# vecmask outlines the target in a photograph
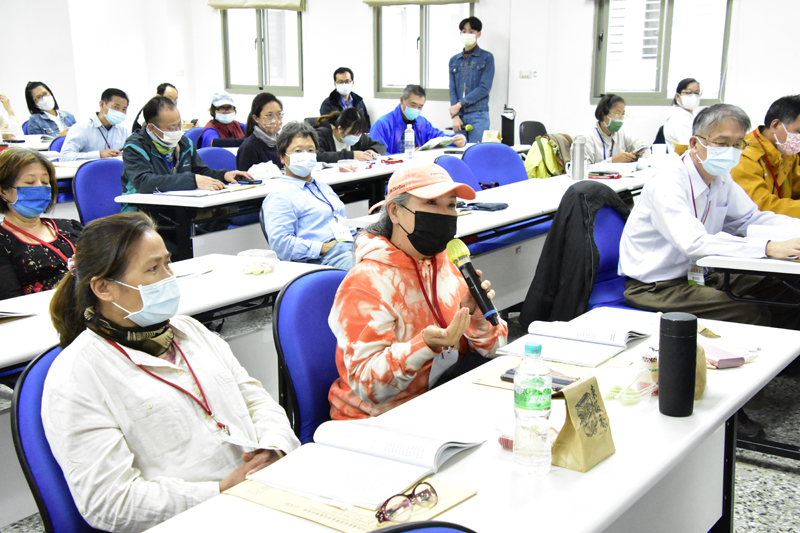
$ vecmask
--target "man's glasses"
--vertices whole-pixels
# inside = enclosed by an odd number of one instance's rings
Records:
[[[384,502],[375,515],[379,523],[388,522],[405,522],[409,520],[413,513],[413,506],[416,505],[426,510],[434,507],[438,502],[438,495],[432,486],[426,482],[420,482],[407,494],[400,494],[393,496]]]
[[[746,149],[749,145],[747,142],[743,141],[731,144],[732,143],[714,141],[705,137],[698,135],[695,136],[704,140],[713,146],[718,147],[723,147],[727,148],[732,147],[736,149],[742,150]]]

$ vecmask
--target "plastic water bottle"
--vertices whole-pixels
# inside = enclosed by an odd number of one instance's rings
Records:
[[[541,343],[531,342],[525,345],[526,356],[515,370],[514,383],[515,414],[516,424],[513,450],[515,462],[530,468],[537,476],[549,473],[551,461],[550,426],[549,419],[551,408],[552,386],[552,377],[549,369],[542,358]]]
[[[408,124],[404,135],[405,159],[412,159],[414,154],[415,142],[415,136],[412,124]]]

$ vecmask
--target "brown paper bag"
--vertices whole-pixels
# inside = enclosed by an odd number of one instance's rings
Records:
[[[480,142],[491,142],[500,143],[502,140],[501,133],[498,131],[494,131],[486,130],[483,132],[482,141]]]
[[[698,342],[697,347],[695,390],[694,400],[698,400],[704,392],[707,380],[707,363],[704,349]]]
[[[552,448],[552,465],[581,472],[586,472],[615,452],[609,420],[596,378],[592,377],[575,383],[562,390],[566,401],[567,413],[566,421]]]

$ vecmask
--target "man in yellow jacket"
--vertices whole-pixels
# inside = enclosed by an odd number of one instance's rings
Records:
[[[770,211],[789,216],[800,218],[800,140],[800,95],[781,97],[771,105],[766,115],[764,124],[746,135],[745,140],[748,144],[741,157],[740,162],[731,172],[731,176],[746,192],[762,211]]]

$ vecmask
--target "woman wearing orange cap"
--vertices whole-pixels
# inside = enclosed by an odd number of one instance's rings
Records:
[[[401,169],[391,177],[378,221],[356,239],[356,263],[339,288],[328,322],[337,339],[336,361],[340,376],[330,389],[331,417],[335,419],[355,419],[379,415],[480,364],[495,354],[496,348],[505,344],[508,330],[504,321],[493,327],[481,313],[462,276],[446,255],[446,245],[456,235],[456,197],[475,199],[475,193],[469,186],[453,182],[445,170],[434,164],[420,164]],[[487,280],[481,284],[491,298],[495,295]]]

